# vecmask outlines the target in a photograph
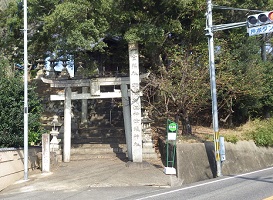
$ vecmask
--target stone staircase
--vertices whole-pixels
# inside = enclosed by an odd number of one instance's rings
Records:
[[[124,160],[125,160],[127,156],[126,155],[127,148],[125,144],[119,144],[115,143],[109,144],[100,144],[96,143],[98,144],[73,144],[71,150],[71,160],[73,161],[86,160],[91,160],[96,158],[111,159],[118,158]]]
[[[127,150],[125,134],[123,124],[123,118],[121,108],[115,107],[111,101],[111,99],[104,100],[95,100],[91,101],[90,110],[87,112],[91,113],[89,117],[90,117],[89,122],[84,124],[79,125],[78,134],[73,137],[71,141],[71,160],[87,160],[97,158],[111,159],[112,158],[127,159]]]
[[[123,128],[119,128],[108,126],[110,127],[87,127],[79,129],[79,133],[76,137],[72,138],[71,145],[71,160],[87,160],[97,158],[108,158],[106,159],[113,158],[126,159],[126,155],[127,149],[125,135]]]

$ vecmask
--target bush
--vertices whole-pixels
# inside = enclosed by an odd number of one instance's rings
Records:
[[[226,142],[230,142],[236,144],[239,140],[238,136],[234,135],[225,135],[225,140]]]
[[[8,64],[2,60],[0,60],[0,91],[1,89],[0,97],[1,101],[0,102],[0,147],[18,147],[23,146],[24,142],[24,84],[22,74],[11,73],[12,71]],[[40,116],[42,111],[42,106],[39,99],[37,94],[34,90],[34,86],[29,84],[28,89],[28,106],[29,116],[28,114],[29,121],[28,126],[30,134],[34,132],[39,133],[41,132]]]
[[[266,147],[273,146],[273,119],[268,119],[270,120],[260,121],[259,125],[254,129],[256,130],[251,131],[250,134],[251,137],[254,141],[257,146],[262,146]]]

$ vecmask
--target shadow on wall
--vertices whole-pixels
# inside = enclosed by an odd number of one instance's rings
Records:
[[[0,149],[0,191],[12,184],[16,181],[24,177],[24,154],[23,149],[20,149],[10,148],[8,149]],[[29,155],[28,153],[29,159],[29,170],[34,170],[38,168],[39,166],[39,162],[37,156],[38,153],[41,152],[41,148],[37,147],[38,148],[29,148]]]
[[[205,147],[207,156],[210,167],[213,177],[214,178],[218,177],[217,176],[217,169],[216,162],[214,154],[215,149],[214,148],[214,143],[212,142],[206,142],[204,143]]]
[[[167,161],[166,156],[166,144],[163,139],[163,138],[160,137],[158,140],[158,144],[159,150],[161,156],[161,160],[165,167],[166,167],[166,159]]]
[[[177,175],[179,179],[183,181],[184,184],[191,183],[217,177],[217,170],[214,152],[214,142],[206,142],[204,143],[181,143],[177,144],[177,154],[176,158],[177,166],[175,166],[177,170]],[[257,147],[253,141],[239,141],[235,144],[227,142],[225,143],[226,155],[226,160],[222,164],[222,175],[233,175],[257,170],[262,169],[273,166],[273,148]],[[162,156],[164,159],[164,150],[166,149],[161,149],[163,153]],[[160,141],[162,146],[164,146],[164,141]]]

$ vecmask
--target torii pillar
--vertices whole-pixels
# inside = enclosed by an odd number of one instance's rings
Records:
[[[87,123],[87,99],[82,99],[82,103],[81,116],[81,122],[82,124]],[[82,93],[84,94],[88,93],[88,87],[82,87]]]
[[[122,101],[123,109],[123,115],[124,123],[125,135],[127,147],[128,158],[131,162],[133,160],[132,151],[132,140],[131,117],[130,106],[130,102],[128,94],[128,88],[127,84],[121,84]]]
[[[64,130],[63,155],[63,162],[70,162],[71,143],[71,92],[72,94],[71,89],[70,87],[66,87],[65,90],[64,110]]]

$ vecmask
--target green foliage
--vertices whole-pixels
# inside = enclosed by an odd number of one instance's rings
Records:
[[[212,134],[204,134],[204,141],[209,141],[213,142],[214,140],[214,138]]]
[[[44,56],[47,51],[63,51],[67,52],[101,50],[107,45],[100,39],[105,37],[108,26],[108,22],[106,18],[109,17],[111,1],[107,0],[94,0],[90,1],[86,0],[69,1],[39,0],[28,0],[28,25],[29,29],[28,36],[29,41],[28,46],[29,60],[34,61]],[[22,62],[21,58],[23,51],[23,30],[22,32],[23,20],[22,11],[18,14],[17,4],[11,2],[8,9],[0,13],[1,18],[0,27],[3,40],[0,43],[2,53],[18,63]]]
[[[1,101],[0,102],[0,147],[16,147],[23,146],[24,128],[24,86],[22,76],[21,74],[14,74],[10,69],[10,65],[2,59],[0,65],[0,73],[1,77],[0,82],[0,91],[1,89],[0,97]],[[28,89],[29,99],[28,103],[29,117],[29,133],[33,133],[35,132],[39,134],[41,131],[41,125],[39,121],[42,108],[38,97],[34,90],[33,86],[29,85],[29,91]]]
[[[259,146],[272,147],[273,145],[273,119],[268,119],[270,120],[260,121],[259,120],[258,126],[252,131],[248,133],[248,134],[252,140],[253,139],[256,145]]]
[[[68,0],[64,1],[46,0],[28,0],[28,37],[29,41],[28,51],[31,63],[40,58],[48,51],[63,51],[75,54],[75,58],[84,63],[86,67],[84,73],[90,75],[95,73],[96,63],[92,60],[94,55],[103,52],[105,56],[100,58],[106,67],[115,65],[123,67],[124,71],[128,71],[128,61],[127,42],[138,42],[140,49],[140,65],[144,72],[151,71],[152,73],[145,89],[146,106],[163,115],[180,115],[184,119],[188,118],[197,123],[207,122],[207,125],[211,123],[211,105],[207,39],[204,33],[206,25],[206,1],[196,0],[144,0],[140,1],[132,0]],[[262,61],[260,53],[263,42],[273,44],[270,33],[265,39],[258,36],[248,37],[245,28],[223,30],[214,33],[217,94],[220,120],[225,126],[229,120],[229,125],[238,125],[245,122],[250,118],[257,118],[273,111],[272,72],[271,64],[273,60],[272,52],[267,54],[268,62]],[[23,22],[22,12],[16,3],[10,3],[8,8],[0,13],[1,20],[0,25],[0,53],[14,63],[22,63],[23,47],[23,34],[22,30]],[[213,10],[213,24],[218,25],[245,21],[248,14],[244,11],[216,9],[216,5]],[[263,1],[243,0],[239,1],[215,0],[214,4],[232,7],[262,10],[266,10],[273,5],[272,1]],[[101,38],[111,38],[114,44],[107,46]],[[121,62],[117,64],[112,62],[114,57]],[[110,59],[105,59],[106,55]]]
[[[258,47],[254,45],[255,40],[252,38],[246,38],[241,34],[236,34],[230,33],[230,39],[232,42],[228,43],[224,40],[216,40],[217,45],[221,46],[221,48],[217,54],[217,78],[218,98],[218,102],[220,110],[220,117],[223,118],[230,114],[237,118],[237,122],[244,123],[250,117],[256,117],[262,105],[259,104],[259,100],[264,95],[263,90],[264,86],[264,75],[265,67],[260,58]]]
[[[74,2],[67,1],[60,4],[56,6],[54,12],[46,17],[45,18],[45,25],[43,28],[43,33],[53,36],[51,44],[56,46],[55,48],[58,50],[74,50],[79,48],[86,50],[92,50],[92,44],[98,42],[101,37],[104,37],[104,33],[107,28],[107,21],[104,19],[103,14],[96,10],[91,2],[83,0]]]
[[[28,141],[30,145],[34,144],[34,145],[39,143],[41,141],[42,133],[40,132],[29,132],[28,137]]]
[[[239,140],[238,136],[234,135],[225,135],[224,137],[226,142],[230,142],[236,144]]]

